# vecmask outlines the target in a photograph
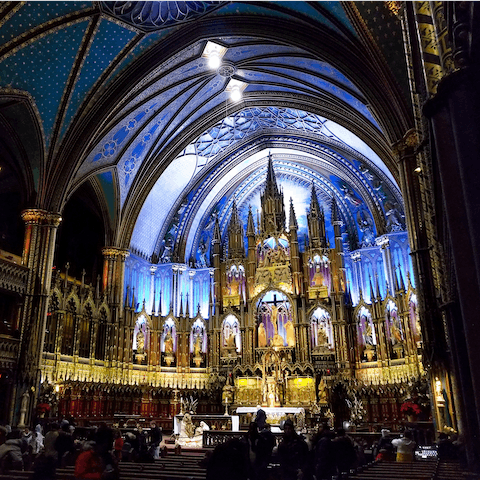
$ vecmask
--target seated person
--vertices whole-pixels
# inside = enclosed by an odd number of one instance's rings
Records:
[[[392,440],[392,445],[397,448],[397,452],[396,459],[397,462],[409,462],[413,461],[414,455],[414,451],[416,444],[413,439],[413,435],[411,431],[407,430],[401,438]]]

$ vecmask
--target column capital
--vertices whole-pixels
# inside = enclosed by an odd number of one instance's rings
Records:
[[[27,224],[46,225],[54,227],[58,227],[62,219],[61,215],[59,213],[49,212],[45,210],[39,209],[28,209],[21,212],[22,220]]]
[[[377,237],[375,240],[376,245],[381,247],[383,249],[388,248],[390,245],[388,236],[384,235],[380,237]]]
[[[420,146],[421,138],[420,133],[416,129],[412,128],[405,133],[402,139],[393,144],[392,147],[393,152],[397,157],[401,158],[408,149],[415,149]]]
[[[350,254],[351,259],[355,262],[359,262],[360,261],[362,256],[360,252],[354,252]]]
[[[123,249],[118,247],[112,246],[107,246],[102,249],[102,255],[105,257],[114,259],[115,257],[119,257],[124,260],[128,257],[130,253],[127,249]]]

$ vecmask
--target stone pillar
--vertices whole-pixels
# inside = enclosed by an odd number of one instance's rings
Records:
[[[156,305],[155,304],[155,273],[158,267],[155,265],[151,265],[150,268],[151,277],[150,288],[150,305],[151,315],[153,316],[156,314],[155,309]]]
[[[350,255],[353,262],[353,267],[354,275],[353,277],[356,284],[355,286],[357,291],[364,290],[361,259],[361,252],[354,252]],[[358,299],[355,300],[358,302]],[[350,290],[356,290],[355,289]]]
[[[128,250],[116,247],[109,246],[102,249],[102,253],[104,257],[104,262],[102,284],[103,290],[108,292],[109,300],[112,303],[117,304],[122,310],[124,299],[123,291],[125,274],[125,261],[129,254]]]
[[[189,278],[189,296],[190,300],[189,305],[189,312],[192,318],[196,315],[197,309],[197,304],[195,304],[194,291],[194,277],[197,271],[193,270],[189,270],[188,272]],[[200,299],[198,299],[198,304],[200,303]]]
[[[375,240],[376,245],[381,247],[382,256],[383,260],[384,267],[385,277],[388,283],[389,290],[392,296],[396,295],[395,294],[395,290],[394,273],[392,265],[391,253],[390,248],[389,239],[386,235],[379,237]]]
[[[54,251],[57,229],[62,219],[59,214],[37,209],[30,209],[22,212],[22,218],[25,223],[25,233],[22,263],[29,268],[27,287],[22,315],[20,345],[18,368],[19,377],[16,384],[23,390],[18,394],[23,395],[27,389],[34,389],[35,393],[24,418],[28,425],[31,419],[31,414],[36,403],[41,374],[41,365],[50,290]]]
[[[123,322],[123,309],[124,297],[123,293],[125,273],[125,261],[129,254],[128,250],[110,246],[102,249],[104,260],[102,284],[103,290],[107,295],[111,308],[111,328],[107,330],[107,348],[105,358],[115,366],[119,356],[120,346],[118,341],[121,328],[119,328]]]
[[[177,302],[176,301],[177,296],[178,274],[178,266],[176,265],[172,265],[172,285],[171,294],[170,309],[169,309],[173,314],[174,316],[178,316]]]

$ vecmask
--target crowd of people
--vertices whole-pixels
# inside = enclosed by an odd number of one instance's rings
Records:
[[[360,439],[356,440],[341,428],[334,431],[327,425],[322,425],[314,432],[298,433],[292,420],[288,419],[284,422],[282,437],[276,437],[272,432],[264,411],[260,409],[245,435],[219,445],[206,458],[204,463],[207,468],[207,480],[322,480],[341,479],[344,474],[373,460],[407,462],[413,461],[416,444],[412,430],[407,430],[398,438],[394,438],[388,430],[382,429],[380,441],[370,445]],[[153,462],[167,453],[161,428],[151,421],[149,430],[141,427],[122,432],[102,424],[95,428],[76,428],[74,422],[64,420],[60,423],[38,424],[33,428],[15,429],[0,426],[0,473],[16,470],[32,471],[32,480],[54,480],[57,468],[75,465],[75,479],[82,480],[92,479],[119,480],[119,462]],[[458,439],[440,433],[436,450],[441,459],[460,459],[461,445]]]
[[[374,461],[411,462],[415,460],[415,451],[417,444],[414,439],[414,432],[408,429],[396,439],[384,428],[381,438],[372,445],[358,437],[354,438],[341,428],[334,431],[327,425],[322,425],[314,432],[307,434],[297,433],[291,420],[286,420],[283,426],[283,435],[278,443],[260,410],[260,415],[250,425],[248,432],[243,439],[234,439],[216,447],[207,464],[207,480],[219,480],[227,478],[234,480],[322,480],[341,479],[352,470]],[[458,459],[460,446],[441,433],[437,445],[438,456],[445,460]]]
[[[242,439],[235,439],[216,447],[207,465],[207,480],[218,480],[228,478],[235,480],[266,480],[270,478],[285,480],[331,480],[333,476],[348,472],[363,460],[359,452],[359,446],[341,429],[334,432],[326,425],[321,426],[319,430],[313,435],[305,436],[296,432],[293,421],[288,418],[283,425],[283,435],[281,440],[278,444],[267,423],[257,416],[256,421],[251,423],[247,435]]]
[[[56,478],[56,469],[75,465],[75,477],[79,480],[117,480],[119,476],[118,464],[122,461],[128,461],[145,463],[154,461],[161,455],[162,430],[152,421],[148,432],[140,426],[123,434],[117,429],[110,428],[104,423],[95,428],[76,428],[74,422],[63,420],[60,424],[54,422],[45,425],[45,430],[39,423],[32,431],[28,428],[20,429],[12,429],[8,426],[0,427],[0,473],[6,473],[11,470],[19,470],[32,471],[32,480],[51,480]]]

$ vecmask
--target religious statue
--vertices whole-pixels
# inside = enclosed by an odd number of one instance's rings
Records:
[[[315,267],[315,271],[313,276],[312,279],[311,285],[314,286],[322,286],[324,283],[324,276],[321,271],[320,265],[316,263]]]
[[[367,319],[365,319],[365,325],[364,340],[366,345],[374,346],[373,332],[371,322]]]
[[[137,334],[136,340],[137,342],[137,352],[141,354],[144,352],[145,341],[145,337],[143,332],[140,330]]]
[[[322,324],[318,324],[317,337],[317,346],[323,346],[328,345],[329,341],[328,342],[328,337],[324,327]]]
[[[300,433],[306,433],[305,413],[305,409],[301,407],[299,412],[295,414],[296,426],[296,431]]]
[[[325,405],[328,403],[326,385],[324,379],[322,378],[319,383],[318,388],[318,404],[321,405]]]
[[[287,338],[287,346],[292,347],[296,346],[295,345],[295,335],[293,323],[290,319],[285,325],[286,334]]]
[[[401,327],[399,318],[397,317],[395,313],[392,313],[391,318],[390,331],[392,344],[400,343],[403,341]]]
[[[187,412],[184,416],[183,421],[184,430],[187,437],[191,438],[194,436],[195,432],[195,427],[193,423],[191,415]]]
[[[230,331],[229,335],[228,336],[225,340],[225,345],[227,349],[231,349],[236,347],[235,342],[235,338],[236,336],[234,331]]]
[[[394,232],[399,231],[403,229],[402,215],[396,207],[396,204],[394,204],[390,201],[386,201],[384,205],[385,210],[385,214],[387,221],[386,227],[388,232]]]
[[[258,328],[258,346],[261,348],[263,348],[267,346],[266,332],[263,322],[261,322]]]
[[[174,349],[173,340],[173,338],[171,334],[171,329],[172,328],[168,329],[164,339],[164,345],[165,353],[170,354],[172,354]]]
[[[195,435],[203,435],[204,430],[205,431],[209,431],[211,429],[205,421],[201,421],[199,426],[195,429]]]
[[[278,312],[278,308],[274,305],[272,308],[271,320],[274,330],[274,336],[278,335],[278,318],[277,320]]]
[[[194,353],[195,357],[201,356],[202,352],[203,342],[203,340],[200,334],[198,334],[195,339],[194,348]]]
[[[274,329],[274,335],[272,340],[271,343],[272,346],[284,346],[284,340],[282,336],[278,334],[278,309],[274,304],[272,307],[271,321]]]

